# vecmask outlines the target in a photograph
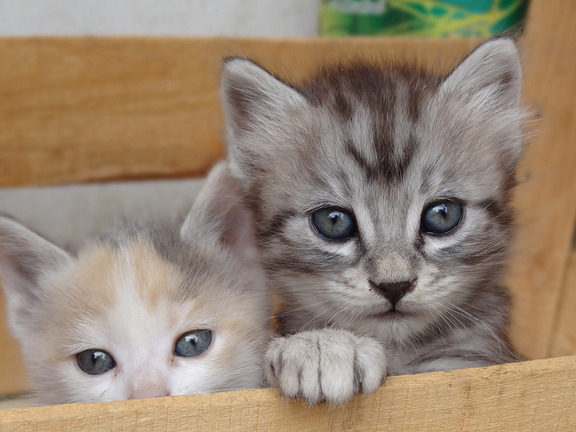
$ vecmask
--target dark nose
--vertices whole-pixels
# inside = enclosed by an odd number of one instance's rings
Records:
[[[392,282],[379,283],[379,284],[370,281],[370,285],[376,292],[384,297],[389,300],[394,308],[400,300],[408,293],[414,289],[414,285],[415,281],[413,279],[412,281]]]

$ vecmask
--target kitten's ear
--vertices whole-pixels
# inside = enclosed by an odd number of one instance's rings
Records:
[[[21,329],[31,325],[34,320],[34,309],[42,304],[42,298],[40,278],[48,272],[56,270],[67,263],[70,259],[69,254],[57,246],[26,228],[12,219],[4,216],[0,216],[0,276],[3,288],[6,295],[9,324],[15,335],[19,337]]]
[[[508,38],[496,38],[481,45],[474,51],[445,79],[440,88],[441,91],[461,94],[477,106],[482,106],[486,110],[495,109],[499,111],[503,109],[517,109],[520,104],[522,73],[520,56],[515,42]]]
[[[240,136],[244,133],[260,128],[265,131],[271,127],[271,121],[282,119],[290,112],[306,104],[304,97],[294,89],[251,61],[243,58],[230,58],[224,62],[221,80],[221,94],[227,125],[234,135]]]
[[[234,175],[243,178],[255,163],[259,166],[268,166],[273,157],[279,154],[278,144],[285,137],[291,134],[289,126],[294,120],[296,113],[308,106],[306,99],[296,90],[251,61],[243,58],[230,58],[224,62],[221,80],[221,96],[227,131],[227,140],[230,165]]]
[[[242,194],[237,180],[231,176],[227,165],[224,161],[219,163],[211,170],[201,191],[180,229],[180,235],[183,240],[193,244],[200,234],[200,238],[211,238],[213,242],[220,244],[231,252],[244,266],[251,267],[259,264],[255,234],[253,229],[251,212],[246,208],[242,200]]]

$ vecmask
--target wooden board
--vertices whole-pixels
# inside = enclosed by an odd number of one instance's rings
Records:
[[[219,76],[223,57],[238,54],[254,58],[279,73],[299,79],[325,60],[353,55],[411,57],[440,69],[453,64],[478,43],[472,40],[342,40],[322,39],[280,40],[208,38],[0,38],[0,116],[3,126],[0,130],[0,187],[57,184],[124,179],[192,176],[204,174],[215,161],[224,156],[223,123],[218,94]]]
[[[26,379],[24,364],[21,356],[20,347],[18,343],[12,336],[9,330],[6,318],[5,309],[5,301],[3,292],[0,284],[0,395],[20,392],[28,387]]]
[[[547,356],[552,341],[558,306],[562,301],[561,296],[564,271],[571,249],[572,233],[576,216],[576,78],[576,33],[573,28],[576,23],[576,2],[569,0],[533,0],[529,9],[528,24],[522,46],[525,72],[524,87],[524,96],[527,103],[536,113],[538,118],[533,138],[524,157],[520,176],[521,184],[516,194],[515,205],[517,210],[518,234],[510,265],[509,278],[515,296],[512,320],[512,337],[521,352],[529,358],[541,358]]]
[[[255,432],[274,431],[316,432],[371,431],[482,431],[565,431],[576,430],[576,356],[484,368],[396,377],[391,378],[374,394],[357,396],[348,404],[336,408],[325,405],[309,407],[299,402],[282,400],[273,389],[92,404],[78,404],[0,411],[0,431],[86,432],[107,430],[114,431],[196,431],[217,432],[234,430]]]
[[[576,355],[576,251],[573,251],[567,265],[563,287],[560,297],[559,305],[551,343],[549,350],[548,356],[553,357],[571,355]]]

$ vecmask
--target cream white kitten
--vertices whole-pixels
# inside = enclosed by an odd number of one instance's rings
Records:
[[[12,219],[0,216],[0,274],[7,299],[9,326],[21,345],[33,387],[40,403],[59,403],[101,401],[213,392],[262,387],[261,361],[270,335],[271,302],[258,261],[249,213],[239,204],[235,183],[228,178],[225,166],[219,164],[209,177],[207,183],[184,222],[178,226],[124,224],[83,247],[76,253],[70,253],[32,232]]]

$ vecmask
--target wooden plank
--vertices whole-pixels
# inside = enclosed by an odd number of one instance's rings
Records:
[[[520,176],[521,182],[515,201],[519,229],[510,266],[509,277],[515,296],[512,324],[512,339],[521,352],[529,358],[541,358],[546,356],[552,339],[565,267],[571,248],[572,232],[576,215],[576,107],[574,101],[576,97],[576,33],[574,27],[576,20],[576,2],[569,0],[532,0],[528,17],[528,24],[523,42],[523,54],[525,65],[524,95],[527,103],[539,114],[537,130],[525,156]]]
[[[326,404],[310,407],[298,402],[282,400],[274,389],[115,402],[111,403],[78,404],[0,411],[0,431],[38,431],[51,432],[116,430],[145,432],[150,431],[201,431],[215,432],[235,430],[250,431],[321,431],[446,431],[563,431],[576,430],[576,356],[482,368],[390,378],[375,394],[356,396],[350,403],[332,408]]]
[[[0,378],[0,395],[4,394],[15,393],[23,391],[27,386],[25,370],[18,342],[13,338],[9,330],[5,314],[5,301],[4,294],[0,284]]]
[[[576,255],[576,251],[572,251],[567,267],[559,304],[556,323],[554,327],[552,343],[549,349],[548,357],[552,357],[563,356],[576,354]]]
[[[252,57],[279,72],[298,79],[325,60],[351,55],[411,57],[440,69],[452,64],[476,44],[474,40],[456,39],[452,40],[374,39],[349,40],[317,39],[285,40],[205,38],[1,38],[0,43],[0,116],[3,126],[0,130],[0,187],[73,183],[122,179],[176,177],[202,175],[217,160],[223,156],[223,126],[218,91],[222,57],[238,53]]]

